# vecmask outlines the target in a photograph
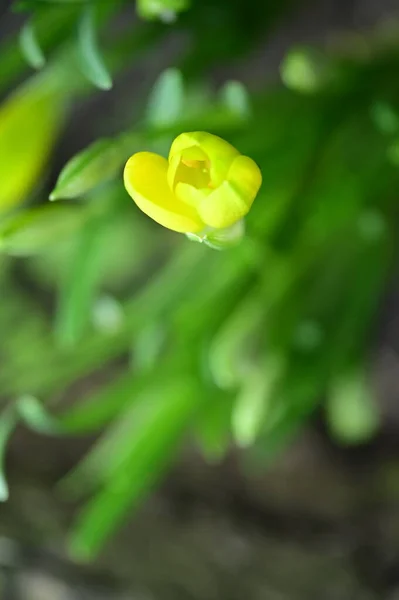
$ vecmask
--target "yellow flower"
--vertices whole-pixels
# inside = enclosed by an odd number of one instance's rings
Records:
[[[189,233],[225,229],[240,221],[249,211],[260,187],[262,180],[259,168],[251,158],[242,155],[226,141],[214,135],[204,132],[182,133],[174,141],[171,147],[168,160],[152,152],[139,152],[130,157],[124,169],[124,181],[127,191],[141,210],[154,220],[165,227],[178,232]]]

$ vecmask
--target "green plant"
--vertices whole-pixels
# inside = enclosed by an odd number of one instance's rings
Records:
[[[244,1],[140,2],[139,12],[143,19],[117,35],[109,24],[121,10],[131,17],[132,2],[24,0],[14,3],[27,17],[18,42],[29,63],[40,70],[0,107],[0,148],[5,148],[0,167],[0,281],[2,286],[0,392],[7,401],[0,426],[1,455],[18,420],[44,434],[77,435],[100,431],[98,441],[61,486],[75,496],[91,494],[71,535],[70,547],[77,557],[91,558],[131,506],[136,505],[170,467],[188,433],[194,436],[208,460],[219,460],[233,443],[260,451],[268,458],[292,439],[325,397],[331,435],[343,443],[357,443],[369,439],[378,428],[378,414],[366,379],[370,336],[396,253],[399,118],[398,45],[380,32],[368,35],[366,56],[346,47],[293,50],[281,67],[285,87],[277,82],[251,94],[240,82],[229,82],[211,94],[206,83],[207,68],[245,55],[289,7],[291,2],[250,3]],[[188,130],[204,130],[221,135],[260,164],[264,183],[247,219],[247,234],[239,246],[220,253],[162,229],[137,211],[123,188],[121,173],[127,158],[138,149],[165,153],[175,135]],[[169,31],[188,31],[189,42],[178,63],[161,74],[147,100],[140,96],[141,117],[115,135],[92,142],[65,165],[53,190],[49,190],[43,175],[63,123],[73,115],[74,102],[111,87],[113,78],[149,49],[158,48]],[[109,381],[62,411],[51,401],[78,380],[109,366]],[[0,90],[6,90],[28,71],[13,36],[0,47]],[[54,318],[20,287],[13,268],[16,262],[55,302]],[[30,108],[38,88],[49,103]],[[19,188],[20,174],[28,175],[24,188]],[[4,500],[8,492],[4,478],[0,490]],[[20,161],[20,149],[28,148],[25,159]],[[7,189],[12,190],[12,202],[5,199]],[[203,44],[204,31],[212,43]]]

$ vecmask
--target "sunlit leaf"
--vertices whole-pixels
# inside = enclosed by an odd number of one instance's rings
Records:
[[[65,98],[55,84],[51,71],[47,73],[43,71],[18,88],[15,92],[6,99],[0,107],[0,154],[1,158],[0,169],[1,190],[0,197],[0,214],[24,201],[35,185],[49,157],[50,152],[58,133],[65,111]]]

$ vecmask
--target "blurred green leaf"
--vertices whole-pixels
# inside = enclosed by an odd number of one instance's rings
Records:
[[[9,406],[4,409],[0,415],[0,502],[8,500],[9,494],[9,490],[6,478],[4,472],[4,467],[5,455],[9,439],[15,428],[18,421],[18,417],[14,407],[13,406]]]
[[[28,21],[21,30],[20,35],[20,43],[21,49],[29,65],[36,69],[39,69],[43,67],[45,63],[45,58],[37,38],[35,28],[32,21]]]
[[[316,99],[305,99],[285,90],[267,94],[254,108],[254,121],[259,129],[268,133],[260,138],[252,132],[251,138],[245,143],[249,148],[244,150],[259,163],[264,177],[262,186],[251,210],[246,219],[249,234],[254,233],[279,242],[280,232],[291,237],[287,224],[300,209],[301,205],[297,200],[304,192],[304,186],[312,175],[315,162],[329,127],[326,103]],[[244,144],[249,133],[242,133],[243,142],[239,147]]]
[[[217,385],[223,388],[230,388],[236,386],[246,375],[246,370],[253,359],[254,341],[260,333],[260,328],[264,315],[263,299],[258,290],[250,290],[246,297],[242,300],[234,311],[226,319],[220,329],[212,340],[209,352],[209,363],[211,372]]]
[[[340,444],[357,444],[369,441],[376,433],[380,425],[380,417],[374,395],[371,389],[371,383],[368,379],[366,369],[362,366],[357,366],[337,375],[333,380],[329,388],[327,399],[327,416],[329,428],[332,435]]]
[[[0,107],[0,154],[2,158],[0,166],[1,193],[0,200],[0,213],[5,212],[24,201],[37,182],[48,159],[61,125],[65,112],[65,103],[66,95],[60,91],[54,78],[54,74],[51,70],[41,72],[28,80],[3,102]]]
[[[198,394],[196,382],[188,379],[182,380],[177,379],[168,386],[161,385],[154,389],[150,396],[144,395],[138,409],[137,418],[132,418],[123,436],[118,438],[118,447],[114,447],[111,456],[112,462],[104,465],[107,471],[106,485],[89,503],[81,514],[70,539],[70,553],[76,558],[87,560],[94,556],[111,532],[119,525],[121,520],[152,488],[171,463],[175,456],[187,426],[200,405],[201,399]]]
[[[154,383],[154,371],[140,372],[126,368],[124,372],[115,379],[98,390],[91,393],[88,398],[83,398],[66,412],[59,417],[60,422],[65,430],[71,433],[88,433],[97,431],[111,422],[120,414],[126,410],[145,389]],[[165,377],[165,368],[157,368],[158,377]],[[174,375],[174,370],[168,367],[169,374]]]
[[[251,113],[251,105],[249,93],[244,85],[238,81],[229,81],[222,87],[221,94],[222,101],[225,107],[242,118],[245,119],[249,117]]]
[[[101,262],[106,250],[103,244],[104,230],[107,226],[107,216],[101,215],[97,217],[92,217],[84,226],[75,240],[76,244],[76,254],[60,290],[58,308],[56,320],[56,336],[60,345],[66,347],[75,345],[82,335],[89,322],[95,298],[101,278]]]
[[[314,247],[326,243],[344,227],[349,226],[358,213],[362,206],[366,204],[372,193],[378,194],[380,189],[387,185],[386,176],[387,165],[386,156],[386,143],[382,135],[371,126],[369,116],[363,111],[357,110],[355,114],[351,113],[343,118],[339,126],[335,128],[330,140],[325,146],[313,171],[312,176],[298,211],[291,214],[292,231],[295,227],[295,233],[291,239],[291,243],[297,236],[303,246]],[[304,224],[302,228],[298,223],[302,213]],[[291,227],[286,233],[291,233]]]
[[[238,445],[245,448],[253,444],[267,422],[273,394],[276,390],[276,383],[281,376],[284,364],[280,357],[274,356],[265,358],[260,364],[254,364],[250,367],[242,380],[241,385],[235,403],[232,415],[232,429],[235,440]]]
[[[57,435],[64,433],[63,429],[57,419],[48,413],[39,400],[36,397],[26,394],[19,397],[16,401],[15,405],[19,415],[24,423],[33,430],[42,434]]]
[[[326,384],[326,365],[328,360],[325,354],[319,352],[309,356],[305,355],[282,356],[280,365],[276,362],[280,371],[273,373],[271,389],[272,393],[269,397],[268,410],[257,437],[255,451],[265,462],[269,462],[290,443],[313,413],[320,401]]]
[[[196,419],[195,426],[195,433],[201,449],[207,460],[212,462],[219,461],[223,458],[232,442],[231,425],[231,417],[235,399],[234,393],[230,392],[222,392],[216,389],[212,389],[208,391],[211,398],[210,402],[205,405]]]
[[[182,115],[184,100],[184,87],[182,75],[178,69],[170,68],[164,71],[155,82],[148,101],[146,115],[147,123],[153,127],[160,128],[169,126],[177,122]]]
[[[112,423],[86,455],[60,483],[62,489],[70,495],[80,497],[88,492],[99,488],[113,471],[115,463],[113,455],[118,462],[126,449],[126,440],[139,423],[141,418],[152,405],[153,398],[159,396],[161,387],[169,388],[177,380],[181,379],[182,365],[165,362],[156,369],[142,373],[128,370],[104,388],[91,394],[89,398],[82,403],[73,407],[60,417],[59,421],[64,431],[71,433],[89,433],[98,431],[106,424]]]
[[[69,160],[62,170],[59,176],[55,187],[50,196],[50,200],[67,199],[77,198],[101,184],[106,182],[117,175],[121,168],[123,161],[126,157],[126,153],[123,145],[118,143],[118,139],[101,139],[96,141]]]
[[[283,61],[280,69],[282,80],[287,87],[299,92],[309,94],[315,93],[327,87],[337,86],[342,76],[340,72],[338,63],[318,49],[310,47],[292,48]]]
[[[165,22],[171,22],[175,20],[176,14],[185,10],[190,6],[190,0],[137,0],[137,10],[139,15],[144,19],[159,19]]]
[[[124,313],[122,305],[115,297],[108,295],[101,295],[95,302],[92,313],[92,319],[93,327],[103,333],[111,335],[118,331],[123,327]]]
[[[74,23],[80,7],[78,4],[68,4],[60,5],[55,4],[46,6],[46,10],[40,10],[34,13],[34,26],[37,40],[44,54],[48,53],[56,46],[62,44],[69,35],[70,29]],[[21,79],[21,77],[28,69],[28,64],[21,51],[21,47],[20,40],[15,38],[6,36],[4,40],[0,40],[0,89],[2,93],[9,88],[12,84]]]
[[[132,367],[137,370],[147,370],[155,366],[165,345],[167,334],[163,322],[151,322],[148,326],[134,336],[132,348]]]
[[[112,79],[101,55],[98,45],[96,28],[95,13],[92,5],[88,5],[86,9],[82,12],[78,29],[78,43],[79,65],[82,71],[89,81],[102,90],[108,90],[112,88]]]
[[[399,131],[399,113],[391,104],[385,101],[375,101],[371,107],[371,116],[375,124],[382,133],[389,135],[393,135]]]
[[[28,9],[36,7],[40,7],[41,5],[52,4],[82,4],[99,1],[100,0],[19,0],[14,3],[14,7],[24,9]]]
[[[64,239],[75,234],[83,224],[86,218],[84,211],[75,206],[68,206],[56,207],[42,206],[18,213],[0,222],[0,252],[15,256],[29,256],[42,251],[52,245],[58,244]]]

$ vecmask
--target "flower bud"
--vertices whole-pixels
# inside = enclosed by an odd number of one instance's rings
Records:
[[[240,221],[249,211],[261,185],[262,178],[259,168],[251,158],[242,155],[226,141],[214,135],[204,132],[182,133],[174,141],[171,147],[168,160],[156,154],[148,152],[140,152],[133,155],[127,162],[124,173],[125,188],[141,210],[161,225],[175,231],[188,234],[196,234],[202,241],[204,237],[231,227]]]

